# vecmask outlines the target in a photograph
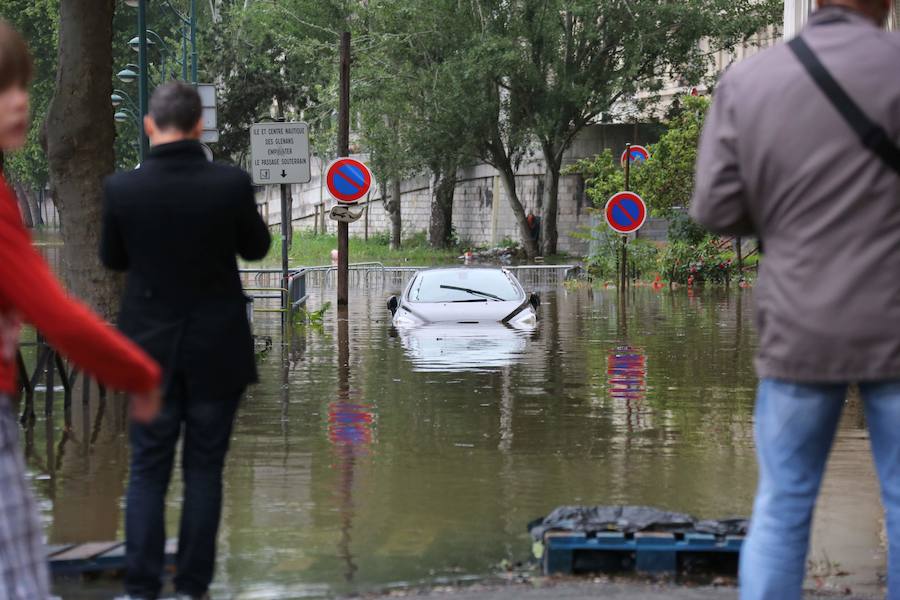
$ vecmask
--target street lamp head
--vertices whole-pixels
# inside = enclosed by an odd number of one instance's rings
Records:
[[[122,103],[124,99],[121,95],[115,93],[111,95],[111,102],[113,107],[119,107]]]
[[[126,68],[117,73],[118,79],[125,83],[132,83],[137,79],[138,75],[134,70]]]
[[[133,51],[138,52],[140,51],[140,37],[135,35],[128,43],[129,46]],[[153,40],[148,38],[146,42],[148,47],[155,45],[157,43]]]
[[[124,0],[125,5],[135,8],[139,6],[139,0]]]
[[[127,122],[129,118],[129,116],[126,112],[119,111],[114,114],[114,118],[116,122],[122,123],[123,122]]]

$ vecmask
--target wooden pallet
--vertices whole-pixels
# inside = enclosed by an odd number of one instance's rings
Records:
[[[86,543],[51,546],[48,550],[47,557],[51,571],[55,575],[95,574],[124,571],[125,567],[125,542],[90,542]],[[165,551],[165,560],[167,565],[174,564],[177,547],[177,540],[167,540]]]
[[[601,532],[592,536],[572,533],[550,532],[545,535],[543,566],[545,574],[570,574],[634,572],[649,573],[685,573],[714,572],[718,574],[736,574],[739,553],[744,537],[732,536],[718,539],[715,535],[696,533],[677,534],[665,533],[648,533],[626,534],[615,532]]]

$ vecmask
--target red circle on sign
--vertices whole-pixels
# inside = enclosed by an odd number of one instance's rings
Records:
[[[648,149],[643,146],[637,145],[632,145],[630,148],[632,156],[631,162],[634,163],[649,160],[650,156]],[[626,161],[628,154],[628,150],[624,150],[621,156],[621,163],[624,168]],[[634,155],[637,155],[642,158],[638,158]]]
[[[620,192],[611,197],[606,204],[604,212],[607,223],[617,233],[626,234],[635,232],[643,226],[647,217],[647,206],[640,196],[632,192]]]
[[[331,196],[341,203],[354,203],[368,194],[372,186],[372,175],[368,167],[360,161],[350,158],[339,158],[329,165],[326,172],[326,186]]]

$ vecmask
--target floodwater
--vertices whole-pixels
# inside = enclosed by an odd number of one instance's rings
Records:
[[[532,550],[525,524],[562,504],[648,504],[710,518],[749,514],[756,475],[752,433],[754,335],[750,291],[633,290],[623,307],[614,290],[543,289],[539,328],[530,334],[490,331],[481,336],[449,330],[403,333],[393,332],[383,300],[400,289],[376,285],[354,290],[346,319],[330,308],[321,324],[299,328],[283,344],[278,316],[257,314],[256,332],[273,337],[273,347],[260,361],[261,383],[250,390],[238,418],[225,477],[225,497],[214,598],[253,599],[315,598],[408,585],[454,582],[490,576],[502,561],[527,561]],[[121,400],[83,404],[76,390],[69,428],[60,403],[51,419],[39,418],[23,437],[50,544],[121,539],[127,463],[126,418]],[[812,562],[819,584],[862,592],[877,590],[884,563],[880,506],[859,405],[849,401],[817,516]],[[106,580],[88,582],[58,581],[57,591],[67,598],[109,598],[119,584]],[[168,506],[168,534],[174,537],[179,515],[180,478],[175,478]],[[312,291],[310,309],[321,307],[334,291]]]

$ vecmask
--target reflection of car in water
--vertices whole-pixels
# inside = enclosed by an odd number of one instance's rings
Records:
[[[391,297],[388,301],[388,308],[393,316],[393,323],[397,328],[435,323],[468,325],[494,324],[498,323],[515,327],[533,328],[536,324],[539,299],[536,294],[526,294],[517,279],[506,269],[473,267],[469,268],[441,268],[422,271],[414,276],[400,297]]]
[[[429,324],[397,329],[405,352],[417,371],[445,372],[450,371],[481,371],[510,366],[525,354],[531,331],[497,324],[484,324],[476,327],[456,324]]]
[[[388,307],[393,315],[393,323],[407,354],[419,370],[432,371],[481,370],[509,366],[525,353],[528,340],[536,329],[539,298],[534,294],[526,294],[516,278],[503,268],[434,268],[418,273],[407,286],[402,296],[389,298]]]

